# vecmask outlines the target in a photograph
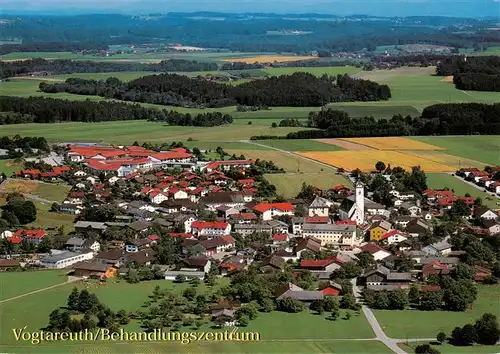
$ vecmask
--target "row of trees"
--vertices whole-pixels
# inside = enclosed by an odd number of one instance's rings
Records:
[[[15,135],[15,136],[11,138],[8,136],[4,136],[0,138],[0,149],[13,150],[19,148],[25,150],[37,149],[45,151],[49,151],[50,149],[49,145],[44,137],[20,137],[19,135]]]
[[[119,72],[175,72],[214,71],[218,70],[218,65],[214,62],[199,62],[194,60],[176,59],[172,59],[164,60],[159,63],[110,62],[87,61],[61,59],[59,60],[47,60],[40,58],[18,61],[6,62],[4,61],[0,62],[0,79],[17,76],[25,75],[36,72],[48,72],[51,74],[92,73]]]
[[[48,38],[49,41],[40,42],[34,43],[12,44],[3,44],[0,48],[0,55],[17,52],[62,52],[82,50],[103,50],[108,49],[108,46],[102,43],[90,42],[69,42],[65,41],[57,42],[50,42],[50,38]]]
[[[394,115],[391,119],[376,119],[372,117],[352,118],[345,112],[332,109],[323,109],[309,114],[309,126],[321,130],[306,130],[290,133],[284,138],[292,139],[331,138],[355,137],[390,136],[403,136],[418,135],[422,136],[433,135],[461,135],[482,134],[487,135],[500,133],[500,104],[462,103],[454,104],[437,104],[425,108],[421,117]],[[251,140],[278,139],[283,139],[283,137],[273,136],[253,136]]]
[[[165,122],[171,125],[194,126],[201,126],[208,127],[232,123],[232,117],[226,114],[222,114],[218,112],[212,112],[200,114],[194,116],[190,114],[184,114],[174,111],[151,109],[143,107],[138,104],[130,104],[118,102],[76,101],[63,100],[40,97],[31,97],[27,98],[7,96],[0,96],[0,112],[9,112],[22,113],[22,120],[10,123],[45,123],[68,122],[72,121],[79,122],[95,122],[121,120],[148,120],[152,121]]]
[[[51,93],[64,92],[83,95],[96,95],[108,98],[129,101],[178,106],[199,107],[222,107],[236,104],[246,106],[320,106],[332,102],[355,101],[369,101],[388,100],[391,96],[390,90],[388,86],[365,80],[351,78],[346,75],[339,75],[335,77],[323,76],[319,78],[310,73],[299,73],[246,82],[236,86],[232,86],[205,80],[201,78],[189,78],[183,75],[171,74],[166,74],[146,76],[124,83],[115,78],[109,78],[101,81],[71,78],[62,83],[54,84],[40,83],[40,91]]]

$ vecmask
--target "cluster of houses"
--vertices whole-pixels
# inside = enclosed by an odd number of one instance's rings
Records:
[[[159,264],[166,280],[182,276],[203,279],[214,267],[222,277],[243,270],[255,263],[263,273],[279,272],[292,265],[295,272],[309,271],[322,280],[329,282],[325,288],[313,291],[303,289],[291,283],[277,290],[276,299],[291,297],[307,304],[322,297],[342,294],[342,286],[330,280],[330,274],[347,262],[355,262],[361,252],[371,254],[378,265],[364,272],[363,277],[367,288],[378,290],[400,289],[419,279],[424,281],[431,275],[446,275],[459,261],[464,254],[453,249],[447,238],[418,250],[412,248],[412,239],[433,233],[433,219],[442,215],[459,199],[471,208],[471,217],[479,226],[468,227],[489,236],[500,235],[500,218],[497,212],[474,204],[474,198],[456,196],[449,190],[425,190],[422,197],[411,191],[391,190],[392,207],[387,207],[372,200],[363,183],[357,181],[353,188],[343,185],[335,186],[327,193],[315,196],[313,200],[293,199],[271,202],[258,197],[258,182],[249,176],[249,169],[254,162],[249,160],[198,162],[187,149],[181,148],[158,152],[135,146],[122,147],[83,146],[69,145],[66,158],[78,165],[62,172],[72,174],[77,183],[60,206],[58,211],[76,214],[75,232],[63,248],[40,256],[35,265],[47,268],[68,268],[77,276],[103,279],[126,273],[130,265],[156,265],[154,246],[163,236],[180,239],[182,261],[178,264]],[[111,221],[99,222],[80,219],[86,199],[92,207],[112,203],[121,211]],[[90,230],[94,236],[104,234],[109,227],[130,231],[135,237],[129,241],[113,240],[103,248],[98,239],[88,239],[84,237]],[[22,230],[0,235],[17,244],[24,241],[40,243],[46,235],[45,230]],[[404,255],[413,260],[415,267],[410,272],[394,272],[396,260]],[[113,197],[113,186],[128,189],[132,183],[135,187],[132,200]],[[490,276],[492,271],[479,265],[475,267],[477,281]],[[237,242],[258,234],[260,241],[245,242],[246,247],[237,247]],[[307,255],[321,253],[334,250],[335,255],[319,259]],[[228,170],[238,171],[239,180],[228,177]],[[227,316],[232,307],[221,307],[216,310]],[[180,167],[182,172],[174,174],[166,168]],[[21,171],[20,177],[33,178],[32,174]],[[266,258],[256,257],[265,250]],[[158,235],[158,227],[167,231]],[[477,171],[468,171],[467,178]]]
[[[487,172],[486,170],[482,171],[477,168],[463,168],[457,171],[455,175],[464,179],[469,182],[473,183],[480,187],[485,189],[485,190],[495,194],[500,195],[500,180],[495,180],[494,175],[498,173],[500,174],[500,167],[490,167]]]

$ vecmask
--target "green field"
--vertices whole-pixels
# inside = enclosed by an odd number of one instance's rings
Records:
[[[17,171],[22,167],[21,164],[13,162],[15,161],[13,160],[0,160],[0,173],[4,173],[8,176]]]
[[[417,346],[423,344],[429,344],[444,354],[474,354],[491,353],[491,354],[500,352],[500,345],[493,346],[479,345],[460,347],[462,346],[454,346],[447,343],[436,345],[433,341],[432,343],[426,342],[412,342],[407,345],[402,343],[403,344],[398,344],[398,346],[409,353],[413,353],[416,347]]]
[[[63,225],[66,234],[74,230],[74,225],[75,215],[65,213],[61,213],[55,212],[50,211],[51,205],[50,203],[46,203],[33,200],[34,203],[37,209],[37,217],[36,221],[26,226],[35,228],[56,229]]]
[[[180,141],[185,141],[191,138],[197,141],[235,141],[249,138],[254,135],[285,135],[290,132],[301,130],[303,128],[275,128],[254,124],[247,126],[243,129],[240,125],[227,125],[207,128],[199,127],[170,126],[159,123],[144,121],[111,121],[99,123],[77,123],[45,124],[19,124],[2,126],[2,134],[13,136],[17,134],[24,136],[42,136],[52,142],[70,142],[85,141],[113,143],[131,144],[135,141],[163,142]]]
[[[258,141],[258,145],[265,145],[277,149],[288,151],[338,151],[343,149],[337,146],[331,144],[327,144],[316,141],[304,139],[292,140],[266,140]]]
[[[9,329],[0,333],[0,349],[5,352],[34,353],[93,353],[97,352],[120,353],[124,350],[128,353],[186,352],[193,353],[280,353],[284,351],[292,353],[322,353],[326,352],[339,353],[353,352],[372,353],[390,353],[381,342],[369,340],[375,336],[363,315],[354,314],[349,321],[340,318],[336,321],[329,321],[326,314],[319,316],[306,311],[296,314],[291,314],[278,312],[262,313],[245,328],[239,328],[238,332],[259,332],[262,342],[219,342],[215,343],[201,342],[182,345],[178,343],[126,343],[120,342],[76,343],[67,342],[45,343],[35,346],[25,342],[17,343],[10,329],[27,326],[28,331],[38,330],[47,324],[49,314],[53,309],[65,305],[67,297],[74,285],[70,284],[47,290],[1,304],[0,319],[3,328]],[[129,311],[138,310],[156,285],[177,292],[186,288],[189,284],[175,284],[169,281],[161,280],[129,284],[121,281],[112,280],[103,284],[91,283],[77,285],[96,294],[101,301],[115,310],[124,309]],[[27,280],[19,282],[18,293],[33,290],[28,278],[34,273],[16,273],[23,277],[28,275]],[[128,331],[140,331],[137,321],[133,321],[123,328]],[[201,331],[213,331],[209,323],[202,326]],[[199,285],[199,293],[206,291],[206,285]],[[345,339],[366,338],[366,341],[349,341]],[[221,279],[219,284],[227,285],[227,279]],[[191,331],[189,327],[183,327],[181,331]]]
[[[353,66],[342,66],[340,67],[291,67],[273,68],[265,69],[264,72],[268,74],[273,76],[286,75],[290,75],[296,72],[306,72],[317,76],[321,76],[325,74],[330,75],[346,74],[351,75],[356,74],[362,70]]]
[[[457,326],[461,326],[473,322],[487,312],[492,313],[500,318],[500,308],[498,300],[500,297],[500,285],[480,285],[478,288],[478,295],[477,299],[473,305],[472,310],[464,312],[434,311],[428,311],[406,310],[401,311],[391,310],[374,310],[374,314],[389,338],[434,338],[438,333],[442,331],[448,334]]]
[[[441,147],[447,149],[446,153],[449,154],[474,160],[481,161],[494,165],[500,165],[500,136],[496,135],[484,136],[474,135],[472,136],[444,136],[412,137],[412,139]],[[461,166],[465,168],[469,166]]]
[[[50,286],[63,283],[67,280],[66,272],[63,270],[47,270],[45,271],[11,272],[4,272],[0,273],[0,300],[3,300],[17,296],[36,290]],[[0,310],[3,306],[5,305],[0,305]]]
[[[500,202],[500,199],[489,194],[466,183],[455,177],[448,174],[440,173],[427,173],[427,183],[429,188],[435,189],[439,189],[448,188],[454,190],[456,195],[461,196],[465,195],[467,193],[474,197],[481,197],[483,204],[491,208],[496,209],[498,208],[497,202]]]
[[[340,184],[343,184],[347,186],[352,186],[351,182],[346,178],[344,176],[329,172],[305,172],[301,173],[275,174],[266,174],[265,177],[271,183],[277,187],[277,194],[287,198],[294,198],[300,191],[303,183],[309,184],[322,189],[328,189]],[[279,161],[275,162],[279,164]]]

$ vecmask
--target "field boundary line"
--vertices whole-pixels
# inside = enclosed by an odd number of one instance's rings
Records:
[[[9,298],[8,299],[0,300],[0,304],[3,303],[11,301],[41,292],[55,288],[75,282],[81,280],[78,278],[73,278],[75,279],[70,279],[63,283],[61,283],[50,286],[19,295]]]

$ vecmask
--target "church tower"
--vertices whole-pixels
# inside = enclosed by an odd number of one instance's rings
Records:
[[[364,184],[358,181],[355,186],[356,192],[356,197],[355,202],[357,210],[357,216],[356,220],[358,225],[363,224],[364,222]]]

